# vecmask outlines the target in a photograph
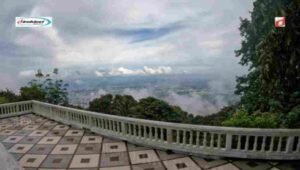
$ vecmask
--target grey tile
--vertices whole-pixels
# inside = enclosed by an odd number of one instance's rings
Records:
[[[30,144],[35,144],[39,142],[39,140],[43,137],[37,136],[27,136],[25,137],[17,143]]]
[[[59,142],[59,144],[78,144],[80,142],[81,138],[82,137],[74,136],[64,136],[64,138],[63,136]]]
[[[43,162],[41,166],[39,167],[44,168],[59,168],[63,169],[64,168],[68,168],[68,166],[72,158],[72,155],[49,155]]]
[[[99,154],[101,153],[100,148],[101,150],[101,144],[80,144],[77,149],[76,154]]]
[[[54,146],[55,145],[49,145],[39,144],[34,146],[31,148],[32,149],[28,151],[28,153],[33,154],[48,154],[53,150]]]
[[[127,152],[119,152],[115,153],[106,153],[101,155],[100,167],[104,167],[119,166],[125,166],[129,165],[129,160]]]
[[[165,170],[165,168],[162,164],[161,162],[152,162],[150,163],[140,164],[134,165],[132,166],[132,170]]]

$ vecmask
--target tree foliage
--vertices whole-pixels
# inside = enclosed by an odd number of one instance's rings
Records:
[[[20,99],[18,95],[17,95],[12,91],[7,89],[5,90],[0,91],[0,96],[2,99],[3,104],[5,102],[15,102],[20,100],[18,99]]]
[[[262,113],[259,112],[254,114],[249,114],[245,108],[244,107],[240,107],[242,108],[237,109],[235,113],[228,119],[226,120],[222,123],[224,126],[243,127],[262,128],[276,128],[280,127],[280,119],[279,114],[269,113],[268,112]]]
[[[53,74],[48,74],[44,75],[41,70],[38,70],[35,76],[36,78],[29,82],[28,85],[29,86],[21,87],[20,91],[21,95],[21,99],[26,100],[37,100],[44,101],[49,103],[58,104],[67,104],[68,102],[68,93],[67,89],[68,85],[63,80],[58,78],[58,73],[59,73],[57,68],[55,68],[52,73]]]
[[[254,8],[251,14],[251,20],[245,19],[241,19],[240,31],[243,38],[240,49],[236,51],[236,56],[241,57],[240,64],[249,67],[249,72],[248,74],[237,79],[237,86],[236,93],[241,95],[241,102],[250,113],[253,113],[257,110],[264,112],[281,112],[286,113],[300,103],[300,52],[299,48],[300,44],[300,30],[299,1],[287,0],[281,0],[277,1],[269,0],[257,0],[254,4]],[[286,28],[275,28],[274,23],[274,18],[277,16],[286,16]]]

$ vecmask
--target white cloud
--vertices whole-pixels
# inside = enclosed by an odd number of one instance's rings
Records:
[[[103,72],[97,71],[97,70],[94,72],[97,77],[103,77],[104,76]]]
[[[32,70],[23,70],[25,71],[20,71],[19,74],[20,77],[31,77],[35,75],[36,71]]]
[[[156,68],[152,68],[150,67],[144,66],[144,70],[145,74],[167,74],[172,72],[172,68],[167,66],[160,66]]]
[[[116,69],[112,69],[108,74],[112,76],[123,75],[149,75],[164,74],[168,74],[172,72],[172,68],[168,66],[164,66],[152,67],[144,66],[144,68],[143,69],[139,69],[133,70],[127,68],[121,67],[120,67]]]

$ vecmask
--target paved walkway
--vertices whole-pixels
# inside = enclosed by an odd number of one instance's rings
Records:
[[[171,153],[144,147],[134,145],[123,141],[119,141],[108,138],[80,129],[76,129],[50,120],[45,118],[31,114],[18,117],[8,118],[0,120],[0,141],[19,163],[27,170],[65,169],[88,170],[180,170],[199,170],[203,169],[218,170],[287,170],[300,169],[300,163],[297,161],[282,162],[276,161],[238,160],[239,159],[207,159],[203,158]]]

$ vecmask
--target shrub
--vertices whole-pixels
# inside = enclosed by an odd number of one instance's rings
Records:
[[[238,109],[237,110],[228,120],[226,120],[222,123],[224,126],[245,127],[251,127],[252,121],[251,117],[248,113],[244,107],[242,107]]]
[[[288,113],[285,123],[285,127],[286,126],[290,128],[299,128],[300,126],[300,105],[299,105],[295,107]]]
[[[280,119],[278,114],[276,113],[272,113],[268,112],[260,113],[259,112],[252,115],[249,114],[244,107],[242,107],[238,109],[237,110],[230,118],[226,120],[222,123],[225,126],[240,127],[244,127],[263,128],[278,128],[280,125]]]

